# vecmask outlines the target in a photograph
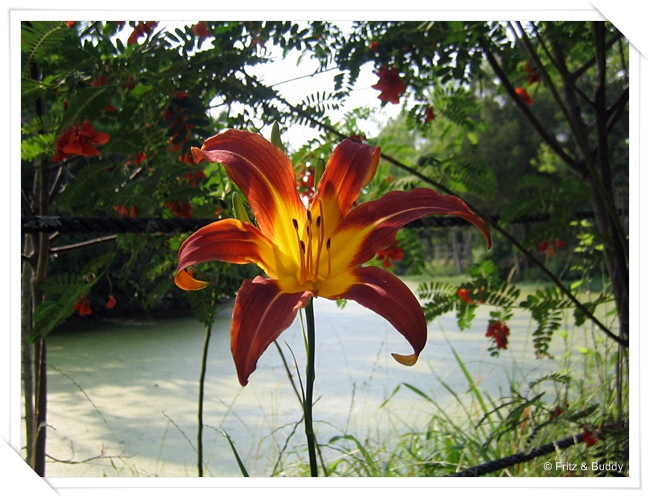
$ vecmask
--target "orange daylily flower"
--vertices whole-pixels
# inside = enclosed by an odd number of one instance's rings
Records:
[[[297,190],[294,169],[290,160],[283,152],[259,135],[243,131],[230,130],[205,140],[202,149],[191,149],[197,162],[204,160],[224,164],[226,172],[243,193],[255,217],[256,225],[236,219],[222,219],[202,228],[190,236],[181,246],[175,282],[183,290],[199,290],[209,284],[195,279],[184,270],[195,264],[216,260],[237,264],[256,263],[268,276],[244,281],[236,297],[231,325],[231,347],[240,383],[246,385],[260,357],[267,348],[293,321],[299,309],[307,305],[313,297],[353,300],[384,317],[404,336],[414,350],[410,355],[392,354],[399,363],[410,366],[415,363],[426,342],[427,330],[424,314],[416,298],[401,280],[381,268],[361,265],[392,244],[399,229],[408,222],[430,214],[461,216],[479,228],[490,246],[490,236],[485,222],[471,211],[460,198],[442,195],[426,188],[390,192],[379,199],[363,203],[352,209],[361,189],[374,178],[380,157],[380,149],[346,140],[337,146],[327,164],[310,204],[306,207]]]

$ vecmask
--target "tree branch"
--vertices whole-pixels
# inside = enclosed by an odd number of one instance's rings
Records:
[[[545,129],[532,113],[528,106],[522,100],[517,94],[513,86],[495,58],[487,46],[484,40],[480,40],[480,45],[490,65],[514,103],[518,106],[521,111],[539,135],[544,141],[568,166],[582,174],[584,174],[583,168],[579,162],[568,155],[562,147],[553,137],[549,135]]]
[[[55,254],[59,254],[79,249],[84,249],[92,246],[114,241],[117,237],[117,235],[109,235],[111,236],[102,237],[82,242],[61,246],[54,247],[50,248],[50,252]]]

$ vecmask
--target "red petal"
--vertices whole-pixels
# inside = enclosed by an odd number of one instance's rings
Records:
[[[82,150],[81,150],[80,154],[84,156],[91,157],[95,155],[100,155],[99,151],[89,143],[87,142],[82,142],[81,145]]]
[[[304,224],[306,210],[296,190],[295,172],[289,158],[278,148],[259,135],[239,130],[229,130],[223,133],[207,139],[201,149],[192,148],[196,162],[204,158],[210,161],[223,163],[229,176],[242,191],[250,206],[261,231],[275,240],[277,231],[287,232],[280,234],[293,243],[295,233],[291,220],[297,217],[300,225]],[[286,220],[285,224],[280,228],[277,220]]]
[[[94,144],[99,145],[103,145],[107,143],[110,139],[110,135],[106,133],[97,131],[96,130],[90,139],[90,141]]]
[[[239,290],[235,303],[231,326],[231,348],[237,371],[239,381],[242,386],[247,385],[249,376],[254,372],[258,360],[270,344],[285,330],[291,325],[299,309],[307,305],[313,294],[308,291],[300,293],[282,293],[276,281],[257,276],[253,281],[245,280]]]
[[[66,145],[61,149],[64,154],[70,154],[83,155],[84,149],[82,143],[78,140],[73,140]]]
[[[354,284],[343,294],[332,299],[340,298],[353,300],[388,320],[407,340],[414,349],[414,354],[406,356],[393,353],[393,357],[399,362],[409,366],[415,363],[427,340],[427,330],[425,317],[419,303],[408,287],[397,277],[377,267],[360,267],[352,271],[358,282]]]
[[[179,250],[176,282],[179,287],[184,288],[185,272],[181,271],[192,265],[209,261],[221,261],[239,264],[254,263],[268,271],[268,262],[264,262],[264,252],[271,246],[267,238],[255,227],[248,223],[243,223],[235,219],[224,219],[207,225],[191,235],[183,244]]]
[[[349,140],[344,140],[334,150],[326,166],[318,187],[318,191],[313,203],[317,203],[320,197],[323,201],[326,213],[338,212],[340,216],[346,216],[357,199],[362,188],[374,178],[381,153],[380,148],[372,147]],[[332,212],[333,203],[339,206]],[[328,220],[329,224],[336,220]]]
[[[378,251],[387,247],[392,244],[399,229],[406,224],[427,215],[435,214],[440,215],[458,216],[474,224],[483,233],[489,249],[491,241],[486,223],[479,217],[474,214],[461,199],[455,196],[442,195],[430,189],[420,188],[409,191],[395,191],[389,192],[379,199],[361,204],[348,215],[340,224],[337,232],[346,231],[362,230],[370,227],[374,228],[360,245],[359,250],[349,266],[357,266],[371,259]]]

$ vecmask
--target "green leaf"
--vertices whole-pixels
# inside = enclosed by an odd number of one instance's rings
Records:
[[[57,286],[66,288],[60,298],[56,301],[47,301],[36,307],[33,317],[34,325],[28,336],[28,340],[35,342],[44,338],[48,335],[74,313],[74,307],[81,297],[88,294],[94,283],[86,283],[78,276],[71,278],[67,284],[60,282]],[[67,278],[67,273],[62,276]]]
[[[45,134],[27,137],[21,141],[21,159],[25,161],[32,161],[38,158],[42,158],[44,156],[50,156],[54,153],[56,141],[56,136],[52,133]]]

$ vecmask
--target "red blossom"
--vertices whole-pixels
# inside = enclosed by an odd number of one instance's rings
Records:
[[[138,214],[139,209],[137,205],[133,205],[129,208],[123,205],[117,205],[112,208],[117,214],[121,218],[129,216],[129,217],[133,218],[137,217],[137,212]]]
[[[436,116],[433,110],[430,106],[427,106],[425,110],[425,122],[428,123],[432,121],[436,118]]]
[[[171,210],[174,216],[182,218],[191,218],[193,209],[189,202],[183,201],[174,200],[164,202],[164,206]]]
[[[369,49],[370,50],[376,53],[378,53],[379,43],[377,40],[374,40],[370,42],[368,47]]]
[[[74,26],[75,22],[76,21],[66,21],[65,23],[68,28],[72,28]]]
[[[110,138],[108,134],[95,130],[90,123],[86,122],[81,125],[75,125],[64,130],[60,137],[58,138],[56,146],[56,151],[52,158],[52,162],[58,162],[66,160],[71,155],[80,155],[89,157],[100,154],[98,150],[93,146],[106,144]]]
[[[313,166],[308,166],[304,165],[296,171],[296,182],[297,188],[301,196],[306,199],[312,199],[314,195],[315,174],[315,170]]]
[[[144,22],[139,22],[135,27],[127,42],[128,46],[129,45],[137,43],[138,39],[146,35],[150,34],[153,30],[157,23],[156,21],[146,21]]]
[[[84,316],[92,314],[92,310],[87,295],[83,295],[83,296],[79,298],[73,309],[78,312],[80,316]]]
[[[115,306],[117,302],[113,295],[112,294],[108,296],[108,299],[106,305],[107,308],[111,309]]]
[[[516,94],[520,97],[524,104],[529,105],[533,104],[533,100],[525,89],[521,87],[516,87],[515,90]]]
[[[561,249],[561,248],[565,247],[566,243],[559,238],[556,238],[555,242],[555,246],[557,249]]]
[[[456,293],[457,296],[463,301],[469,304],[475,304],[474,300],[470,298],[471,290],[470,290],[463,288],[459,288]]]
[[[113,206],[113,210],[117,213],[119,217],[125,217],[128,215],[128,211],[126,207],[123,205],[115,205],[117,206]]]
[[[163,119],[170,128],[175,130],[168,142],[168,151],[177,152],[181,149],[182,145],[189,141],[191,135],[191,131],[196,126],[188,122],[189,117],[183,112],[182,108],[172,106],[164,109],[163,114]],[[196,164],[190,154],[183,154],[179,156],[179,161],[192,165]],[[188,93],[179,91],[174,93],[174,101],[181,101],[187,98]]]
[[[134,76],[129,75],[126,80],[130,83],[126,85],[124,85],[124,89],[128,92],[129,92],[134,89],[137,84],[137,83],[133,82],[136,80],[132,77]]]
[[[103,75],[93,80],[91,84],[92,87],[101,87],[106,85],[107,83],[107,79],[105,75]]]
[[[367,138],[365,134],[361,133],[357,134],[351,134],[348,138],[353,141],[361,143],[367,140]]]
[[[588,448],[594,445],[598,442],[598,439],[597,434],[591,431],[584,427],[582,435],[586,448]]]
[[[205,174],[204,174],[203,170],[196,170],[198,171],[186,173],[184,176],[184,184],[190,186],[196,186],[197,182],[206,178]]]
[[[139,151],[133,160],[126,163],[126,165],[133,164],[136,166],[140,166],[148,157],[149,156],[142,151]]]
[[[194,157],[190,154],[180,154],[178,158],[179,161],[189,165],[195,165]]]
[[[530,62],[526,61],[524,70],[527,73],[526,80],[528,84],[534,84],[540,81],[541,78],[531,65]]]
[[[488,326],[486,337],[492,337],[496,344],[497,349],[502,349],[506,350],[508,342],[508,336],[510,335],[510,331],[508,327],[505,323],[498,320],[490,320]]]
[[[379,82],[371,87],[380,91],[379,99],[385,102],[390,102],[394,104],[398,104],[400,95],[404,94],[405,88],[405,84],[401,79],[398,72],[395,68],[382,68],[376,73],[379,78]]]
[[[564,414],[564,409],[561,407],[558,406],[554,408],[550,414],[549,417],[551,420],[555,419],[561,415],[563,412]]]
[[[211,34],[207,28],[205,21],[200,21],[192,27],[192,31],[196,36],[201,37],[207,37],[211,36]]]
[[[398,245],[398,241],[396,239],[391,245],[384,249],[377,252],[376,257],[379,261],[382,261],[382,266],[385,268],[391,268],[392,266],[391,260],[396,261],[400,261],[403,259],[404,253],[403,249]]]
[[[538,246],[538,250],[541,252],[546,252],[547,256],[552,256],[554,253],[554,248],[553,246],[549,244],[547,240],[545,240]]]

